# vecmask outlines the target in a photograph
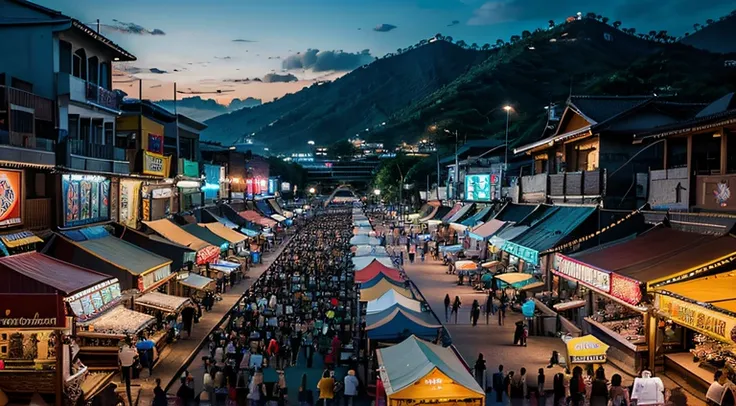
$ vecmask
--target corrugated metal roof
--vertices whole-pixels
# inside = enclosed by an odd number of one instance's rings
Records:
[[[476,204],[472,203],[464,206],[459,210],[450,218],[446,221],[449,223],[456,223],[460,221],[466,217],[475,206],[475,205]]]
[[[556,206],[540,221],[531,227],[527,231],[510,241],[521,246],[541,252],[553,248],[566,238],[596,211],[596,207],[566,207]]]
[[[509,222],[517,223],[521,221],[536,209],[538,207],[535,205],[522,205],[518,204],[508,203],[503,208],[493,219]]]
[[[126,270],[134,275],[139,275],[151,270],[159,268],[172,263],[170,259],[157,255],[128,242],[112,236],[77,242],[75,243],[106,261]]]
[[[208,228],[202,227],[198,224],[186,224],[188,225],[181,226],[181,228],[198,238],[218,247],[222,247],[226,245],[229,245],[229,241],[221,237],[210,230]]]
[[[441,218],[442,222],[448,222],[448,220],[452,217],[463,207],[461,204],[457,203],[452,208],[444,217]]]
[[[479,221],[483,221],[483,220],[488,214],[492,209],[491,205],[486,207],[483,207],[474,214],[461,222],[461,224],[470,227],[475,227]]]
[[[59,293],[68,296],[108,280],[115,279],[111,276],[71,264],[37,252],[28,252],[0,258],[0,291],[6,293]],[[14,277],[17,273],[31,280]]]

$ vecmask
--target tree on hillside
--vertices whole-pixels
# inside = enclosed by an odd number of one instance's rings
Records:
[[[478,50],[479,48],[478,44],[476,43],[474,43],[469,47],[473,50]]]
[[[438,40],[442,40],[446,38],[440,33],[438,33],[433,37]]]
[[[503,39],[497,39],[496,44],[497,47],[500,47],[504,46],[505,42]]]
[[[532,35],[530,31],[526,30],[525,29],[522,33],[522,38],[525,39],[529,38]]]
[[[514,35],[510,37],[510,41],[512,44],[517,42],[522,38],[518,35]]]
[[[376,172],[373,182],[373,188],[381,190],[381,197],[390,202],[398,202],[399,198],[399,188],[402,187],[400,180],[403,175],[405,183],[408,177],[409,170],[420,160],[415,157],[409,157],[403,154],[398,154],[395,158],[382,160]],[[403,197],[407,198],[409,193],[403,193]]]
[[[456,45],[462,48],[466,48],[467,47],[467,43],[463,40],[458,40],[460,41],[457,41]]]
[[[622,22],[620,21],[614,21],[612,24],[613,27],[617,29],[622,25]]]
[[[631,35],[635,35],[636,33],[636,29],[632,27],[628,29],[628,33]]]
[[[549,20],[548,23],[548,28],[551,29],[555,27],[555,23],[554,20]]]
[[[597,15],[595,12],[589,12],[587,13],[586,14],[586,18],[591,19],[596,19]]]
[[[693,24],[694,31],[698,32],[697,31],[702,28],[701,24],[697,23]]]
[[[491,47],[491,45],[487,43],[483,45],[481,49],[484,51],[486,51],[490,49]]]
[[[358,153],[357,148],[353,144],[346,140],[340,140],[331,145],[328,149],[328,154],[332,159],[343,160],[348,160],[354,158],[352,157]]]
[[[712,19],[707,19],[706,22],[707,25],[712,25],[714,22],[714,20]]]
[[[453,41],[453,37],[449,36],[448,36],[444,38],[445,40],[446,41],[450,43],[454,42]]]
[[[419,43],[419,44],[417,45],[422,46],[428,43],[429,42],[425,39],[422,39]]]
[[[609,20],[609,18],[608,17],[604,17],[600,20],[605,24],[607,24]]]
[[[653,30],[652,30],[647,34],[649,35],[649,39],[653,39],[652,40],[656,39],[657,31]]]

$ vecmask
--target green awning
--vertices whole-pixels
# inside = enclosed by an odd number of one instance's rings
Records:
[[[198,238],[206,242],[215,246],[220,247],[221,251],[227,251],[229,247],[230,243],[226,240],[204,227],[199,226],[199,225],[195,223],[193,224],[188,224],[180,227],[188,233],[193,235]]]
[[[140,275],[172,263],[170,259],[155,254],[128,242],[112,236],[83,241],[74,242],[94,255],[106,261],[126,270],[134,275]]]

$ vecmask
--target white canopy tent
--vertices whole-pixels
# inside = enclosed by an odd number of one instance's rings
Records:
[[[356,245],[355,257],[373,256],[378,257],[383,257],[388,256],[388,253],[384,247],[375,245]]]
[[[367,314],[378,313],[389,308],[394,305],[397,304],[407,309],[412,310],[420,313],[422,310],[421,302],[406,297],[394,290],[390,289],[378,298],[367,302]]]
[[[355,235],[357,236],[353,236],[350,240],[350,244],[353,245],[372,245],[376,246],[380,245],[380,242],[378,238],[367,236],[369,235]]]
[[[389,257],[362,256],[364,257],[355,257],[351,259],[355,267],[354,268],[355,271],[359,271],[367,267],[374,259],[378,261],[382,264],[386,266],[391,268],[395,268],[391,258]]]

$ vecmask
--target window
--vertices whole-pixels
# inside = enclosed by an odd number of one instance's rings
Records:
[[[88,63],[89,74],[88,75],[89,81],[92,83],[98,84],[98,78],[99,80],[98,73],[99,60],[97,56],[89,58]]]
[[[11,87],[31,93],[33,93],[33,84],[29,82],[19,79],[15,77],[11,77]]]
[[[115,134],[115,141],[114,146],[118,148],[129,149],[136,149],[135,143],[136,141],[136,131],[117,131]]]
[[[106,89],[111,89],[110,77],[109,72],[109,63],[104,63],[100,64],[100,79],[98,85]]]
[[[59,56],[59,71],[62,73],[72,74],[72,49],[71,44],[65,41],[60,41],[59,45],[60,49]]]
[[[92,122],[91,134],[89,140],[92,144],[103,145],[103,127],[104,123],[102,119],[93,119]]]
[[[79,130],[79,116],[77,115],[69,115],[68,122],[69,135],[70,139],[74,139],[75,140],[80,139]]]
[[[73,76],[86,80],[87,78],[87,62],[86,51],[83,49],[79,49],[74,53],[73,68],[73,73],[72,71]]]
[[[727,155],[727,173],[731,174],[736,172],[736,153],[730,151],[736,151],[736,131],[724,130],[724,133],[727,138],[727,148],[729,149],[729,153]]]
[[[80,130],[78,139],[88,142],[90,138],[91,124],[91,119],[87,118],[80,118]]]
[[[687,165],[687,138],[681,137],[683,138],[667,138],[667,161],[668,169],[686,167]]]
[[[718,174],[720,171],[720,155],[721,137],[713,137],[711,133],[701,135],[693,136],[692,145],[693,145],[692,160],[692,168],[696,175],[705,175]]]
[[[107,122],[105,123],[104,124],[104,143],[105,145],[109,145],[113,144],[113,141],[114,127],[112,122]]]
[[[32,110],[18,107],[11,105],[10,116],[10,132],[30,135],[34,135],[34,114]]]

